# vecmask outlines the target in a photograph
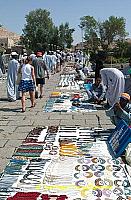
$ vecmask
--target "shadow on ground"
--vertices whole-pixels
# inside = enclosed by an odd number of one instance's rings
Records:
[[[0,111],[7,112],[20,112],[21,110],[21,108],[12,108],[14,109],[10,108],[0,108]]]
[[[0,98],[0,102],[9,102],[7,98]]]

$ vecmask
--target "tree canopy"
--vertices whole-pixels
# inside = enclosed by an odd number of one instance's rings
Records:
[[[54,46],[55,48],[58,46],[62,48],[67,47],[71,47],[71,45],[73,41],[72,32],[73,34],[74,29],[69,28],[69,23],[61,24],[59,27],[55,26],[50,16],[50,12],[44,9],[37,9],[30,12],[29,13],[25,18],[26,18],[26,23],[24,27],[23,32],[21,39],[21,41],[25,46],[25,47],[34,51],[38,50],[47,50],[49,49],[54,50]]]
[[[125,29],[126,21],[123,17],[119,17],[111,16],[106,20],[102,22],[98,21],[92,16],[85,16],[81,18],[80,19],[80,28],[83,28],[84,32],[84,38],[88,45],[88,49],[89,48],[93,51],[97,50],[99,46],[105,50],[109,49],[112,44],[118,40],[122,40],[128,35]]]

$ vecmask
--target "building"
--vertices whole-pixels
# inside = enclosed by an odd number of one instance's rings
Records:
[[[0,27],[0,46],[4,48],[5,49],[11,49],[11,47],[17,45],[20,39],[20,35],[16,34],[17,33],[10,32],[5,28],[4,27]]]

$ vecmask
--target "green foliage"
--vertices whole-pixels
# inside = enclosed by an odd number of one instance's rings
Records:
[[[100,47],[104,50],[107,51],[113,48],[113,43],[114,43],[119,40],[120,41],[124,40],[127,35],[128,35],[125,29],[126,22],[124,18],[122,17],[117,17],[111,16],[106,20],[102,22],[98,21],[92,16],[85,16],[81,18],[80,19],[80,23],[79,27],[84,31],[84,38],[87,43],[89,49],[94,52],[98,50]],[[121,49],[121,55],[124,54],[124,50]]]
[[[72,33],[74,32],[74,29],[69,28],[69,23],[66,22],[65,24],[62,23],[59,27],[59,45],[62,49],[67,48],[71,48],[71,45],[73,41]]]
[[[71,43],[73,42],[72,34],[74,30],[75,29],[70,29],[68,23],[65,23],[65,25],[62,24],[58,27],[56,27],[53,23],[51,18],[50,17],[50,12],[49,12],[46,10],[41,9],[37,9],[30,12],[29,13],[25,18],[26,18],[26,23],[24,27],[23,32],[21,39],[21,44],[24,44],[26,48],[34,51],[39,50],[56,50],[56,49],[58,46],[62,48],[67,47],[71,47]]]
[[[38,50],[39,49],[46,49],[50,40],[53,27],[53,23],[51,18],[50,17],[49,18],[50,14],[47,10],[37,9],[35,10],[28,13],[30,14],[26,15],[26,22],[27,22],[23,30],[23,43],[25,44],[26,48],[31,49],[34,51]]]
[[[120,39],[124,39],[127,34],[125,30],[125,19],[122,17],[118,17],[110,16],[109,19],[105,20],[101,25],[103,30],[103,36],[107,42],[108,46],[109,45],[114,41]]]
[[[87,42],[87,45],[88,49],[89,49],[94,52],[97,50],[100,43],[99,42],[98,33],[97,35],[98,28],[98,24],[96,20],[95,20],[93,16],[85,16],[79,19],[81,20],[79,27],[83,30],[84,30],[84,38]]]

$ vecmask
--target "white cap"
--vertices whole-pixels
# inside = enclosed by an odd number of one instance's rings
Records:
[[[12,52],[11,55],[13,56],[18,55],[16,52]]]

